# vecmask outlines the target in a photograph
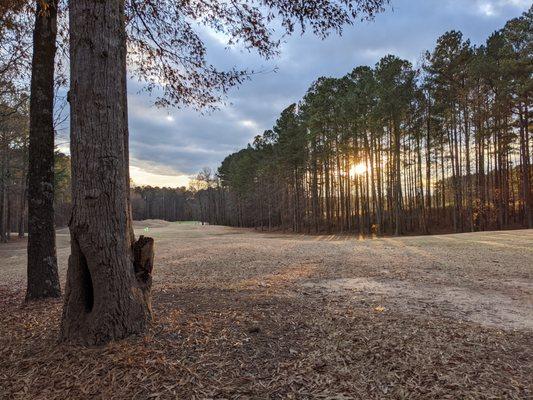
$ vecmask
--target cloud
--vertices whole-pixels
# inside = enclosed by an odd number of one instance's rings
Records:
[[[487,16],[492,16],[496,15],[496,11],[493,3],[488,2],[484,2],[479,4],[479,9],[481,13]]]
[[[530,0],[471,0],[471,7],[469,11],[474,14],[489,18],[494,18],[509,14],[510,13],[523,11],[531,5]],[[454,2],[458,5],[462,0],[457,0]]]

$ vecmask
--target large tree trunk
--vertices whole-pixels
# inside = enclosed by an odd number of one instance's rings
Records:
[[[33,54],[30,105],[30,117],[28,191],[28,258],[27,273],[28,277],[26,299],[32,299],[61,296],[56,253],[53,199],[54,201],[54,139],[53,116],[54,82],[54,62],[56,50],[57,7],[57,0],[48,0],[43,2],[37,1],[37,7],[33,43]],[[47,8],[43,10],[40,3],[47,4]]]
[[[153,240],[142,238],[135,245],[135,263],[132,249],[133,241],[129,200],[129,189],[127,135],[126,66],[126,36],[124,22],[124,0],[71,0],[69,4],[70,18],[70,38],[71,86],[70,91],[71,119],[72,191],[73,210],[70,225],[72,254],[69,259],[65,299],[60,336],[62,340],[97,345],[143,331],[151,316],[150,303],[151,269],[153,254]]]

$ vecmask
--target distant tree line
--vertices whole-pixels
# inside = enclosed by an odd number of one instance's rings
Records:
[[[319,78],[310,88],[302,100],[284,110],[273,128],[256,137],[253,143],[226,158],[218,170],[219,183],[212,183],[200,195],[209,206],[204,218],[210,223],[259,228],[278,228],[300,232],[341,232],[391,234],[418,232],[454,231],[458,232],[516,227],[532,227],[531,150],[531,119],[533,56],[533,9],[510,21],[502,29],[492,34],[483,46],[474,46],[457,31],[449,31],[439,38],[434,51],[426,53],[418,70],[407,61],[392,55],[385,56],[372,68],[366,66],[358,67],[342,78]]]
[[[0,121],[0,242],[6,242],[15,235],[21,239],[28,231],[28,209],[27,205],[28,197],[28,119],[27,98],[15,107],[7,101],[9,97],[5,97],[0,104],[0,113],[4,112],[4,117]],[[56,149],[54,160],[54,190],[55,226],[67,226],[71,210],[71,188],[70,157]]]
[[[220,187],[220,179],[208,168],[204,168],[195,178],[190,180],[188,187],[171,188],[165,187],[139,186],[132,184],[131,192],[133,220],[160,219],[171,221],[198,221],[204,223],[221,224],[225,221],[222,217],[224,204],[223,199],[224,192]]]
[[[12,113],[0,127],[0,239],[3,243],[16,236],[20,238],[24,237],[28,230],[27,185],[28,163],[28,119],[27,110],[22,107]],[[166,187],[138,186],[132,181],[131,188],[132,215],[134,220],[161,219],[168,221],[203,221],[214,220],[215,209],[210,206],[210,192],[206,191],[207,187],[215,184],[217,180],[209,170],[205,169],[196,179],[191,180],[189,187],[180,187],[176,188]],[[71,213],[71,157],[56,149],[54,164],[54,206],[55,226],[60,227],[67,227]],[[9,110],[4,103],[2,111]]]
[[[7,242],[14,234],[22,239],[28,231],[28,178],[29,156],[29,99],[25,93],[13,87],[0,94],[0,242]],[[55,209],[55,225],[60,226],[67,226],[70,212],[71,191],[70,157],[56,149],[54,156],[54,189],[53,201]]]
[[[0,147],[0,242],[5,242],[10,239],[12,232],[16,232],[18,236],[24,236],[26,216],[28,139],[28,129],[27,110],[24,106],[24,100],[16,92],[4,93],[0,100]]]
[[[168,221],[187,221],[199,219],[196,217],[197,206],[194,193],[184,187],[178,188],[163,188],[148,186],[132,186],[131,193],[133,220],[158,219],[162,219]]]

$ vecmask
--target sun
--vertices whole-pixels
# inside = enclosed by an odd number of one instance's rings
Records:
[[[352,166],[350,169],[349,173],[352,178],[358,175],[364,175],[362,174],[366,173],[367,169],[366,165],[363,163],[359,163],[357,164]]]

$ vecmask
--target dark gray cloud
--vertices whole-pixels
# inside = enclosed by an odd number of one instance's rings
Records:
[[[391,0],[392,8],[371,22],[365,22],[346,28],[342,37],[333,36],[323,41],[310,34],[296,35],[283,44],[281,55],[277,60],[265,61],[254,55],[238,50],[226,50],[222,38],[212,34],[206,35],[211,61],[218,66],[228,67],[235,65],[265,72],[259,73],[250,81],[230,92],[228,105],[206,116],[189,109],[158,109],[152,106],[154,99],[139,91],[139,85],[130,81],[130,116],[132,163],[152,173],[187,175],[194,174],[206,165],[215,169],[226,155],[241,148],[266,129],[271,128],[282,109],[301,98],[312,82],[320,76],[342,76],[357,65],[374,65],[382,56],[391,53],[407,59],[415,64],[425,50],[432,48],[440,35],[449,30],[459,30],[474,43],[481,43],[494,31],[502,27],[505,21],[518,15],[529,7],[530,2],[522,0]],[[268,72],[277,67],[277,72]]]

